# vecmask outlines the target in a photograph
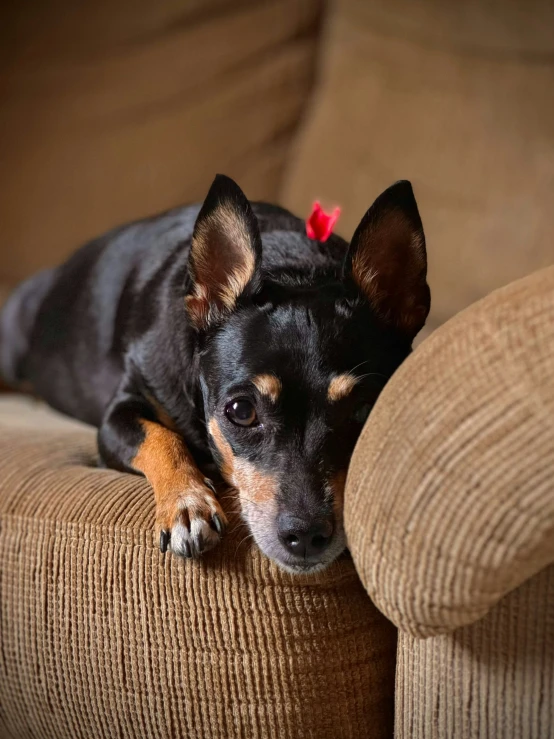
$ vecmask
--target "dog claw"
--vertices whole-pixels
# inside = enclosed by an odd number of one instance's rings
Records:
[[[161,552],[165,554],[168,548],[170,540],[170,532],[166,530],[162,530],[160,533],[160,540],[159,545]]]
[[[204,478],[204,482],[209,489],[213,492],[214,496],[218,494],[215,487],[212,481],[208,478]]]
[[[220,516],[216,513],[217,514],[213,514],[212,519],[213,526],[220,537],[222,536],[225,530],[225,526]]]
[[[199,533],[196,540],[196,545],[197,553],[200,554],[203,552],[204,546],[204,540],[203,536]]]

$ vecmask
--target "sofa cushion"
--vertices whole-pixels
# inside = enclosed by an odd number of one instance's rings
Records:
[[[504,737],[511,739],[544,739],[551,736],[554,724],[554,599],[554,565],[546,568],[503,598],[479,621],[450,633],[419,640],[403,630],[399,635],[396,689],[395,739],[497,739]]]
[[[352,554],[367,590],[381,610],[401,628],[416,636],[426,636],[451,630],[482,618],[503,596],[554,561],[554,266],[496,291],[441,327],[403,364],[384,389],[360,437],[350,467],[345,494],[345,524]]]
[[[297,577],[282,573],[253,546],[227,492],[223,503],[231,519],[230,532],[220,546],[199,561],[182,561],[170,554],[162,555],[153,539],[154,505],[150,487],[142,478],[96,467],[95,430],[73,423],[29,400],[6,397],[0,402],[0,733],[3,739],[35,736],[45,739],[81,739],[123,737],[181,737],[213,739],[359,737],[392,737],[396,629],[374,608],[356,574],[351,559],[345,555],[321,575]]]
[[[432,329],[490,291],[554,262],[554,96],[554,67],[551,62],[554,51],[554,5],[546,0],[496,2],[439,0],[335,0],[327,20],[320,82],[307,115],[295,156],[291,158],[282,199],[285,205],[307,215],[315,197],[328,206],[343,206],[337,230],[348,239],[374,198],[395,180],[407,178],[413,182],[427,237],[432,305],[428,325]]]
[[[272,0],[260,4],[250,0],[165,0],[161,3],[131,0],[47,0],[29,7],[17,2],[4,3],[0,39],[4,64],[2,69],[0,159],[2,166],[2,197],[0,201],[0,243],[10,246],[0,253],[0,279],[18,280],[38,269],[58,263],[84,241],[122,223],[203,198],[216,171],[235,177],[251,198],[275,200],[292,138],[312,85],[316,55],[316,37],[321,0]]]

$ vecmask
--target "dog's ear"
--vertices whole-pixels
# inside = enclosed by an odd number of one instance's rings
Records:
[[[372,306],[377,316],[387,324],[395,327],[411,340],[423,326],[430,308],[430,292],[426,281],[427,263],[424,232],[411,184],[407,181],[399,181],[383,192],[368,210],[354,233],[347,257],[346,268]]]
[[[194,326],[199,329],[205,329],[218,322],[232,311],[240,297],[254,292],[258,288],[261,259],[261,239],[258,223],[246,196],[233,180],[223,175],[217,175],[210,189],[197,218],[193,234],[189,262],[189,272],[191,279],[191,290],[186,299],[187,310]]]

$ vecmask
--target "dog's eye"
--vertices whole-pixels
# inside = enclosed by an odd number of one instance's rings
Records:
[[[257,414],[254,406],[247,398],[238,398],[227,404],[225,411],[227,418],[236,425],[247,427],[255,425],[257,422]]]
[[[366,421],[372,408],[372,404],[368,403],[364,403],[364,404],[360,406],[353,412],[352,417],[355,422],[362,424]]]

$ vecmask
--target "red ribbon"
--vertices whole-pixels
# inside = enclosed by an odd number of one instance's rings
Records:
[[[334,226],[340,215],[341,211],[339,207],[335,208],[332,213],[325,213],[318,201],[313,204],[312,212],[306,222],[306,232],[309,238],[323,242],[327,240],[331,234]]]

